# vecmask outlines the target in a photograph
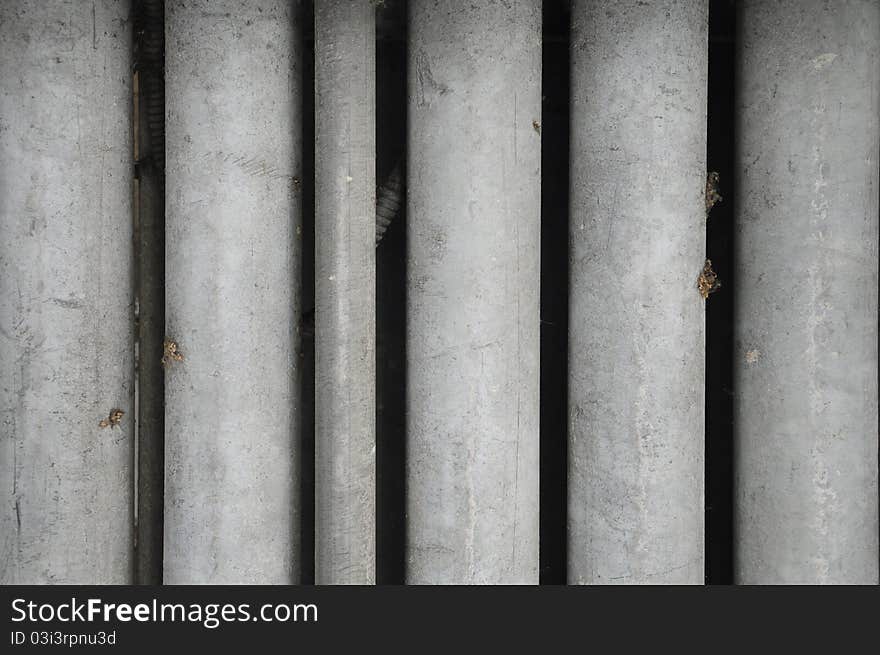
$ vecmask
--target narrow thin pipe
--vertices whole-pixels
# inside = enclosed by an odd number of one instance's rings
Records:
[[[315,6],[316,234],[315,245],[316,457],[315,484],[316,582],[320,584],[371,584],[375,582],[376,542],[376,412],[375,404],[376,244],[380,236],[377,222],[375,160],[375,8],[370,0],[340,3],[333,0],[318,0]],[[393,218],[393,202],[381,214]]]

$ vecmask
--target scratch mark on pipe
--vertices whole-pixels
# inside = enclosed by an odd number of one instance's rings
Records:
[[[814,70],[820,70],[832,63],[837,57],[837,53],[824,53],[810,60]]]
[[[517,120],[517,95],[518,94],[514,93],[513,104],[513,142],[514,162],[517,162]]]
[[[450,91],[449,87],[442,83],[438,83],[435,79],[432,72],[427,54],[421,50],[416,57],[416,67],[419,89],[420,105],[424,105],[428,104],[425,97],[425,87],[426,85],[438,92],[439,95],[444,95]]]
[[[50,302],[57,305],[67,309],[82,309],[84,306],[83,301],[73,298],[66,299],[53,297],[54,298],[50,298]]]
[[[210,152],[204,152],[202,157],[204,161],[212,158],[216,158],[224,162],[229,162],[237,166],[241,171],[250,176],[262,176],[271,179],[288,179],[292,181],[294,186],[298,186],[299,182],[298,178],[289,175],[280,170],[277,166],[268,163],[263,159],[256,156],[252,156],[233,153],[227,153],[222,151]]]

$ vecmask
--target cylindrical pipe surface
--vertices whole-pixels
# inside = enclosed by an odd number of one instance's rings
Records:
[[[735,579],[741,583],[878,583],[877,285],[878,275],[878,116],[880,5],[870,0],[828,3],[817,0],[749,1],[740,5],[737,66],[736,240],[735,367]]]
[[[298,410],[299,264],[300,225],[299,182],[301,127],[298,18],[291,3],[281,0],[243,3],[237,0],[172,0],[166,3],[166,454],[164,578],[165,583],[289,583],[298,582]]]
[[[571,105],[568,578],[571,583],[701,583],[703,579],[704,303],[697,286],[705,254],[705,189],[707,78],[707,2],[576,1],[572,6]]]
[[[375,161],[375,9],[372,0],[335,1],[317,0],[315,7],[315,160],[316,164],[315,271],[316,430],[315,441],[315,572],[317,584],[371,584],[375,582],[375,497],[376,493],[375,438],[375,296],[376,292]]]
[[[538,583],[538,573],[540,145],[541,95],[541,1],[506,4],[485,1],[440,3],[419,0],[410,4],[409,89],[407,388],[407,580],[411,583]]]
[[[0,3],[0,412],[0,486],[4,503],[0,515],[0,581],[4,584],[131,584],[133,569],[133,270],[130,34],[128,1],[50,2],[11,0]]]

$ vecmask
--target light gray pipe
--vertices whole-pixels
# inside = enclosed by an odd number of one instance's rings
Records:
[[[737,63],[736,250],[735,355],[735,580],[740,583],[878,583],[877,285],[878,281],[878,104],[880,5],[870,0],[830,3],[813,0],[786,0],[779,2],[743,2],[740,6]]]
[[[376,477],[375,318],[377,217],[375,178],[375,9],[372,0],[337,1],[318,0],[315,5],[315,100],[316,208],[315,227],[316,343],[315,528],[315,573],[317,584],[371,584],[375,582],[376,534]]]
[[[131,33],[128,1],[60,2],[5,0],[0,4],[0,414],[0,490],[0,584],[131,584],[133,571],[133,479],[134,369],[131,105]]]
[[[407,582],[412,583],[538,583],[540,149],[541,91],[541,1],[534,0],[507,5],[487,1],[439,3],[420,0],[410,3],[408,166],[407,451]]]
[[[168,340],[165,395],[166,457],[164,575],[165,583],[291,583],[299,581],[299,375],[299,287],[301,224],[299,182],[301,155],[301,72],[299,17],[290,3],[283,0],[243,3],[236,0],[170,0],[166,5],[166,334]]]
[[[568,577],[571,584],[703,582],[704,368],[704,302],[696,285],[705,261],[705,221],[707,70],[707,1],[646,3],[633,0],[575,1],[572,8],[571,71],[570,305],[569,380]]]

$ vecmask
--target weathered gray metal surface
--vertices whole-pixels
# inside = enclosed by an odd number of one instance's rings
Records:
[[[874,583],[878,582],[877,375],[878,105],[880,6],[869,0],[835,3],[787,0],[780,2],[745,2],[741,4],[737,77],[737,134],[735,360],[735,578],[740,583]]]
[[[298,16],[292,3],[276,0],[247,3],[237,1],[175,0],[166,3],[166,336],[176,342],[184,359],[167,363],[166,374],[165,583],[289,583],[298,581],[298,395],[300,210],[299,181],[301,126]]]
[[[568,578],[571,583],[699,583],[703,581],[704,303],[695,284],[704,264],[705,242],[707,3],[708,2],[575,1],[572,8],[571,105]]]
[[[132,191],[130,37],[127,1],[51,2],[11,0],[0,3],[0,414],[0,490],[0,580],[3,584],[94,583],[131,584],[133,569],[133,382]]]
[[[538,579],[538,490],[540,171],[541,70],[541,1],[519,2],[510,7],[489,1],[444,3],[410,2],[408,220],[407,573],[409,583],[536,583]]]
[[[375,72],[375,9],[372,0],[345,2],[318,0],[315,6],[316,215],[315,220],[316,351],[315,572],[317,584],[370,584],[375,583],[376,531],[376,408],[375,404],[376,280]]]

